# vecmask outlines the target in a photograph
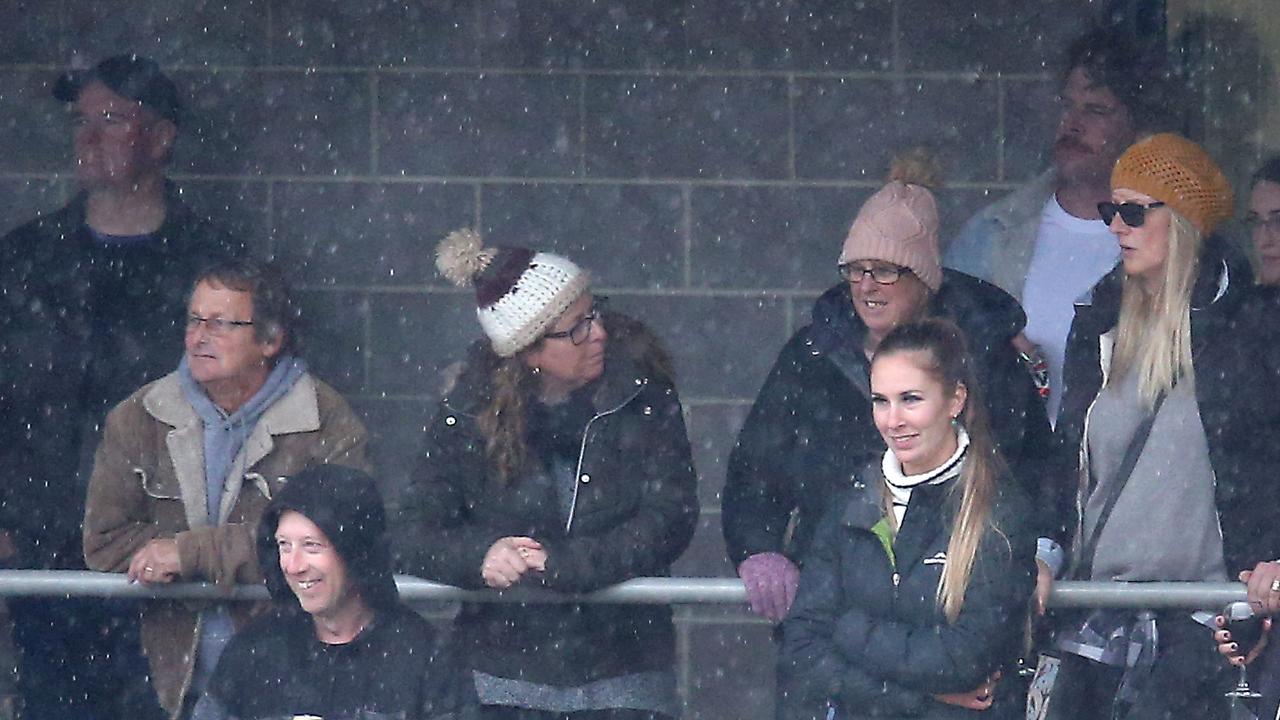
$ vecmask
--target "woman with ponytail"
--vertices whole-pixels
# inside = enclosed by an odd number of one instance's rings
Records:
[[[949,319],[963,330],[973,352],[975,380],[981,386],[996,445],[1012,466],[1013,476],[1037,499],[1040,468],[1050,444],[1049,427],[1041,399],[1011,344],[1025,324],[1025,314],[1013,298],[993,285],[941,267],[938,241],[939,221],[936,203],[929,187],[936,184],[937,172],[927,157],[917,153],[897,160],[889,183],[867,200],[854,220],[835,266],[842,280],[815,301],[811,323],[800,330],[783,349],[748,415],[730,459],[722,505],[722,521],[728,552],[746,586],[752,610],[776,622],[786,616],[820,516],[848,490],[855,470],[883,455],[885,444],[873,428],[868,362],[886,336],[898,325],[927,317]],[[1046,516],[1036,529],[1047,538],[1058,539],[1063,533]],[[1057,546],[1046,541],[1046,554]]]
[[[1018,717],[1023,709],[1017,681],[998,682],[1019,656],[1035,574],[1035,539],[1027,501],[1009,480],[1008,471],[991,438],[972,365],[961,331],[948,321],[932,319],[900,325],[885,336],[872,358],[870,381],[875,426],[888,448],[881,458],[859,470],[848,500],[832,508],[819,528],[801,576],[797,598],[785,623],[779,675],[779,716],[791,720],[875,717]]]

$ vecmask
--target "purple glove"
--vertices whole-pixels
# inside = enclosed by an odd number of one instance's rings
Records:
[[[738,574],[745,584],[751,611],[775,622],[783,620],[795,599],[799,578],[799,571],[795,564],[783,555],[776,552],[765,552],[752,555],[738,565]]]

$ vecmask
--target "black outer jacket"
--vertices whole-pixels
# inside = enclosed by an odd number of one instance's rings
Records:
[[[746,420],[730,458],[722,505],[722,523],[729,556],[735,566],[750,555],[763,552],[782,552],[802,563],[821,515],[846,491],[856,470],[882,456],[886,448],[873,423],[869,384],[869,364],[862,350],[866,329],[854,310],[846,283],[827,290],[815,303],[812,323],[796,333],[781,351]],[[931,297],[928,314],[953,320],[964,332],[977,367],[994,436],[1017,478],[1039,509],[1041,468],[1052,442],[1044,405],[1010,341],[1025,325],[1025,315],[1012,297],[993,285],[945,268],[941,289]],[[789,544],[783,545],[792,510],[798,508],[798,520]],[[1050,516],[1035,524],[1042,534]]]
[[[915,489],[894,544],[896,569],[871,527],[883,517],[883,476],[877,464],[860,473],[844,509],[836,508],[823,519],[803,568],[797,598],[783,626],[783,642],[779,660],[779,717],[788,720],[823,720],[827,698],[835,699],[840,720],[863,717],[985,718],[1004,720],[1024,716],[1020,686],[1008,668],[988,711],[969,711],[932,700],[934,694],[972,691],[997,669],[1011,666],[1020,653],[1028,604],[1034,585],[1036,539],[1029,522],[1030,508],[1018,489],[1004,477],[990,514],[998,531],[988,529],[979,548],[961,612],[955,623],[948,623],[935,599],[959,494],[955,482]]]
[[[181,356],[186,299],[196,272],[215,258],[244,251],[237,242],[194,213],[182,201],[176,187],[166,186],[166,217],[156,234],[158,244],[114,250],[98,248],[85,225],[85,195],[79,196],[63,208],[22,225],[0,239],[0,525],[14,537],[19,554],[12,566],[42,568],[83,568],[80,532],[84,489],[76,474],[98,441],[93,429],[111,407],[141,386],[172,371]],[[95,338],[92,317],[103,310],[118,322]],[[105,339],[110,347],[95,347],[96,339]]]
[[[1201,256],[1200,269],[1192,295],[1191,331],[1197,402],[1208,445],[1228,577],[1234,578],[1239,570],[1252,569],[1257,562],[1280,559],[1280,524],[1275,519],[1275,510],[1280,507],[1280,321],[1280,307],[1273,290],[1251,285],[1248,265],[1223,242],[1210,237]],[[1102,384],[1099,338],[1117,323],[1123,275],[1119,267],[1096,285],[1088,302],[1078,304],[1067,346],[1064,399],[1055,437],[1060,444],[1054,476],[1060,492],[1058,511],[1071,529],[1078,525],[1079,460],[1086,416]]]
[[[648,361],[654,340],[637,323],[611,313],[605,319],[610,334],[604,376],[596,382],[593,399],[597,415],[583,430],[576,502],[568,524],[540,462],[504,487],[490,471],[476,417],[486,400],[485,380],[470,362],[430,423],[422,458],[408,488],[396,537],[398,571],[466,588],[482,588],[481,563],[492,543],[505,536],[529,536],[541,542],[548,556],[546,572],[533,580],[552,590],[574,593],[593,591],[635,577],[668,575],[670,566],[690,542],[699,515],[695,475],[679,399],[672,383]],[[495,676],[563,686],[573,686],[637,671],[669,669],[674,659],[674,634],[669,606],[650,605],[465,603],[456,621],[454,635],[466,666]]]

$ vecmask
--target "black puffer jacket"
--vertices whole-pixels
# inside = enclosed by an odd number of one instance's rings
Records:
[[[611,313],[605,320],[610,333],[604,376],[589,387],[596,415],[582,428],[575,500],[568,521],[552,482],[535,458],[511,484],[501,485],[486,460],[484,438],[475,419],[487,400],[487,380],[472,361],[442,403],[428,430],[423,456],[404,501],[401,527],[395,534],[400,551],[397,567],[403,572],[467,588],[482,588],[481,563],[492,543],[505,536],[529,536],[541,542],[548,556],[546,573],[537,578],[542,586],[564,592],[588,592],[635,577],[664,575],[690,541],[698,515],[695,474],[678,396],[670,378],[656,366],[654,340],[633,321]],[[568,687],[637,671],[669,669],[675,654],[670,608],[663,606],[487,603],[463,605],[454,633],[468,667],[499,677]]]
[[[723,528],[730,559],[736,564],[754,553],[785,551],[792,558],[803,562],[819,518],[849,485],[855,471],[883,454],[886,448],[874,425],[869,394],[869,364],[862,349],[867,330],[853,308],[847,284],[840,284],[825,292],[814,305],[812,324],[800,330],[782,350],[740,433],[730,460],[722,505]],[[1041,466],[1051,441],[1045,410],[1031,380],[1012,348],[1011,340],[1025,325],[1025,315],[1010,295],[992,285],[947,269],[940,290],[931,297],[928,314],[952,320],[965,332],[970,352],[976,359],[994,437],[1029,495],[1039,501]],[[784,548],[784,535],[795,509],[799,518],[789,545]],[[1037,522],[1038,532],[1049,532]]]
[[[1247,265],[1227,243],[1211,237],[1202,252],[1199,273],[1192,293],[1191,332],[1197,402],[1209,449],[1209,459],[1215,475],[1215,497],[1222,532],[1227,574],[1231,577],[1261,561],[1280,558],[1280,523],[1275,522],[1275,510],[1280,507],[1280,341],[1280,324],[1275,293],[1251,284]],[[1123,275],[1119,267],[1096,285],[1089,301],[1078,304],[1069,339],[1064,370],[1065,392],[1056,432],[1059,465],[1053,472],[1061,493],[1056,506],[1067,527],[1076,527],[1076,492],[1080,489],[1078,468],[1085,418],[1102,385],[1100,338],[1118,321]]]
[[[960,499],[956,482],[915,488],[894,545],[893,564],[873,526],[883,518],[883,474],[876,464],[860,472],[845,507],[827,514],[820,526],[803,568],[797,599],[783,626],[783,643],[779,661],[779,716],[791,720],[823,720],[829,698],[836,704],[840,720],[863,717],[985,718],[1003,720],[1023,716],[1019,684],[1011,676],[997,686],[996,701],[988,711],[969,711],[932,700],[932,695],[972,691],[996,670],[1016,661],[1024,631],[1026,609],[1034,584],[1036,539],[1028,522],[1030,509],[1016,486],[1003,482],[990,513],[997,530],[988,530],[978,550],[962,609],[955,623],[948,623],[935,598],[945,560],[952,519]]]
[[[391,571],[383,505],[372,479],[360,471],[333,465],[310,466],[290,479],[266,509],[258,528],[258,553],[274,606],[235,636],[221,656],[207,693],[199,702],[193,720],[261,720],[309,716],[338,720],[373,718],[452,720],[461,707],[460,676],[429,624],[406,605],[401,604]],[[374,612],[373,620],[351,642],[332,646],[317,639],[312,617],[304,611],[286,581],[278,561],[275,532],[282,513],[295,510],[319,526],[342,559],[348,578]]]
[[[190,211],[174,187],[168,186],[166,217],[153,242],[104,247],[96,244],[85,224],[85,197],[79,196],[64,208],[18,227],[0,239],[0,528],[14,536],[20,555],[12,565],[43,568],[83,568],[79,530],[87,473],[78,482],[77,471],[86,469],[107,411],[138,388],[169,373],[181,355],[186,298],[196,272],[215,258],[242,252],[239,244]]]

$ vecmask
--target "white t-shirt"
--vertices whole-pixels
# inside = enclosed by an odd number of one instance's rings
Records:
[[[1064,211],[1054,196],[1049,199],[1042,211],[1035,249],[1022,294],[1024,308],[1028,318],[1025,334],[1034,343],[1041,347],[1048,361],[1051,393],[1047,403],[1050,422],[1055,421],[1063,392],[1063,366],[1067,339],[1074,314],[1074,303],[1115,266],[1121,256],[1117,240],[1102,221],[1077,218]]]

